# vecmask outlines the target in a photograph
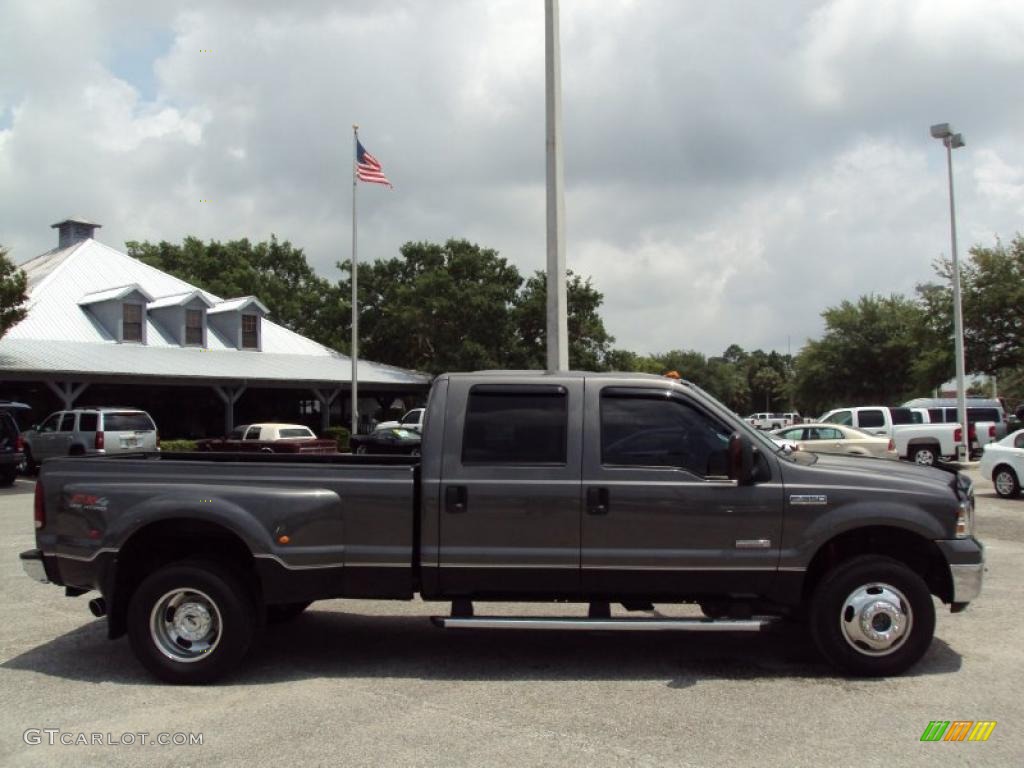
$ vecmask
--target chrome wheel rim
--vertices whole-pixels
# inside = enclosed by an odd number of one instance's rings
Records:
[[[874,657],[888,655],[899,649],[910,635],[913,625],[913,613],[909,602],[903,593],[891,585],[880,583],[870,583],[857,588],[848,595],[842,606],[839,619],[843,636],[849,645],[861,654]]]
[[[1007,496],[1012,493],[1014,486],[1014,479],[1010,472],[1006,470],[1002,470],[996,474],[994,481],[995,488],[1000,495]]]
[[[915,462],[922,465],[930,466],[934,464],[935,457],[931,450],[926,449],[920,450],[915,454]]]
[[[221,614],[216,604],[207,594],[195,589],[180,588],[168,592],[156,602],[151,613],[150,628],[152,641],[163,655],[175,662],[188,663],[197,661],[214,651],[220,641],[222,626]]]

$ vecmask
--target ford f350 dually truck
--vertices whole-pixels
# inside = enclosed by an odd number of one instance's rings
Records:
[[[973,536],[974,492],[965,477],[942,470],[874,459],[785,453],[692,383],[639,374],[485,372],[440,376],[429,394],[421,457],[169,454],[47,460],[34,496],[37,549],[20,554],[29,576],[64,587],[69,596],[99,590],[92,613],[107,616],[110,638],[128,633],[134,653],[150,672],[169,682],[198,683],[220,678],[241,660],[265,622],[295,616],[314,600],[332,598],[413,599],[451,602],[451,612],[433,620],[445,628],[667,631],[758,631],[777,618],[805,622],[823,656],[844,672],[863,675],[898,674],[918,661],[932,642],[936,597],[957,613],[981,592],[984,548]],[[564,618],[480,616],[472,601],[560,602],[590,606]],[[656,603],[698,603],[706,618],[611,617],[608,606],[617,602],[634,612]]]

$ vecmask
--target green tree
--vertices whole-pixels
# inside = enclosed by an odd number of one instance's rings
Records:
[[[423,242],[403,244],[400,257],[359,264],[359,286],[361,354],[376,361],[436,373],[451,371],[506,367],[519,348],[512,314],[522,279],[517,269],[495,251],[461,240],[452,239],[442,245]],[[339,284],[343,292],[351,291],[348,278]],[[343,271],[350,272],[349,264],[338,264]]]
[[[24,305],[27,301],[27,278],[24,272],[16,267],[8,257],[8,250],[0,245],[0,337],[25,317],[27,311]]]
[[[883,404],[900,402],[920,388],[915,376],[919,342],[923,335],[926,322],[925,311],[918,303],[899,295],[884,297],[863,295],[856,303],[845,301],[839,306],[826,309],[822,314],[826,324],[826,332],[821,339],[808,342],[796,361],[793,391],[798,408],[805,413],[816,413],[836,405]]]
[[[567,317],[569,348],[569,367],[574,370],[606,370],[609,363],[608,358],[614,338],[607,333],[599,312],[604,297],[593,285],[589,278],[585,279],[569,270],[567,274]],[[546,272],[538,271],[528,279],[516,299],[513,315],[519,342],[519,356],[513,367],[532,369],[546,368]]]
[[[128,241],[126,245],[129,255],[223,298],[251,295],[257,296],[269,309],[272,320],[312,339],[335,348],[344,348],[345,338],[342,320],[349,313],[349,304],[337,287],[315,273],[301,249],[271,235],[270,240],[253,244],[247,239],[205,243],[194,237],[186,237],[180,244]]]
[[[1024,236],[1018,234],[1007,247],[1000,240],[991,248],[976,245],[970,249],[968,261],[961,264],[961,282],[966,364],[968,371],[992,374],[1024,366]],[[936,271],[943,281],[939,284],[930,283],[918,287],[919,298],[928,310],[934,336],[952,339],[952,263],[945,259],[936,264]],[[952,344],[946,344],[944,351],[952,365]]]
[[[751,388],[755,403],[764,402],[764,409],[772,412],[774,403],[784,392],[786,383],[782,375],[771,366],[763,366],[752,376]]]

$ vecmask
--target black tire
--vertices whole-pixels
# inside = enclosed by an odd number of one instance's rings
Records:
[[[75,445],[70,447],[68,455],[73,457],[77,456],[81,456],[85,455],[85,450],[83,446],[79,445]]]
[[[992,480],[998,495],[1003,498],[1015,498],[1019,496],[1021,492],[1021,486],[1019,478],[1015,472],[1011,467],[1004,465],[1000,465],[993,471]]]
[[[939,457],[938,449],[930,445],[917,446],[912,449],[911,456],[911,461],[917,464],[925,466],[934,466]]]
[[[237,574],[217,563],[204,561],[186,561],[168,565],[147,576],[132,596],[128,607],[127,628],[133,652],[147,670],[163,681],[178,684],[203,684],[219,679],[232,670],[243,658],[251,645],[257,627],[253,597]],[[182,638],[176,646],[168,641],[168,636],[176,630],[164,628],[178,623],[170,620],[189,607],[196,613],[183,614],[181,621],[187,631],[189,622],[196,626],[197,618],[210,617],[210,632],[193,642]],[[168,597],[177,594],[184,595],[175,607],[168,604]],[[157,616],[160,605],[167,605],[163,621]]]
[[[0,487],[9,487],[13,485],[17,476],[17,469],[16,465],[11,465],[13,466],[3,468],[0,472]]]
[[[24,472],[26,476],[35,476],[38,472],[39,467],[33,458],[31,450],[27,444],[24,449]]]
[[[295,619],[311,605],[311,602],[300,602],[294,603],[268,605],[266,611],[266,620],[268,624],[279,624],[288,622]]]
[[[935,629],[935,608],[929,589],[921,577],[899,561],[884,556],[866,555],[843,562],[826,574],[815,590],[810,607],[810,628],[815,645],[828,662],[844,672],[858,676],[888,676],[902,673],[919,661],[929,648]],[[902,615],[902,632],[885,635],[901,625],[897,614]],[[868,631],[879,634],[868,638],[861,629],[867,625]],[[870,648],[872,640],[885,647]],[[857,621],[858,611],[865,621]],[[876,611],[875,606],[886,606]]]

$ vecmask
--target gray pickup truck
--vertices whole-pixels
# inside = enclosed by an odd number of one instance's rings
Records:
[[[981,592],[984,547],[973,537],[974,495],[966,477],[943,470],[875,459],[786,453],[696,386],[662,377],[620,374],[489,372],[440,376],[429,394],[421,457],[168,454],[53,459],[45,463],[35,493],[36,549],[20,554],[24,567],[37,580],[62,585],[69,596],[99,590],[89,608],[107,617],[110,638],[126,633],[142,665],[166,682],[197,683],[215,680],[239,663],[266,621],[285,620],[320,598],[413,599],[451,602],[451,613],[433,619],[444,628],[667,631],[759,631],[778,618],[805,622],[823,656],[847,674],[897,675],[919,660],[932,642],[936,597],[957,613]],[[472,601],[567,602],[589,606],[566,617],[482,616]],[[697,603],[705,618],[669,619],[645,613],[656,603]]]

